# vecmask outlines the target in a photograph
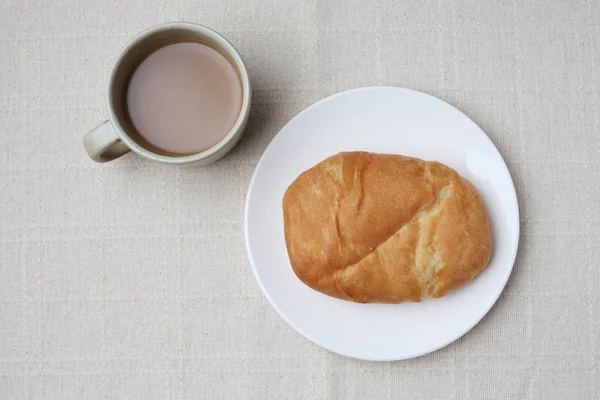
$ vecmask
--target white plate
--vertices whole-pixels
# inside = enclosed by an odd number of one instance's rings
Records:
[[[249,187],[245,212],[245,238],[250,261],[256,278],[267,299],[288,324],[314,343],[339,354],[366,360],[396,360],[412,358],[434,351],[458,339],[480,321],[497,300],[511,273],[517,250],[519,234],[518,206],[513,182],[501,155],[483,131],[463,113],[437,98],[412,90],[389,87],[369,87],[343,92],[318,102],[297,115],[280,131],[267,148],[257,166]],[[329,297],[307,287],[295,275],[291,267],[285,246],[281,203],[284,192],[299,174],[326,158],[339,152],[356,150],[400,154],[441,162],[455,169],[477,187],[488,212],[493,241],[493,253],[489,266],[472,282],[440,299],[426,299],[420,303],[386,304],[358,304]]]

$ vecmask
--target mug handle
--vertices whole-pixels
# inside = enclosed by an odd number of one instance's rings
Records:
[[[108,120],[107,120],[86,134],[83,139],[83,144],[86,151],[91,159],[96,162],[103,163],[111,161],[122,156],[130,151],[130,148],[125,145],[117,135]]]

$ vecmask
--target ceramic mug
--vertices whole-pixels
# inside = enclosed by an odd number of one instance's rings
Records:
[[[169,164],[182,165],[192,164],[203,165],[213,162],[221,158],[235,146],[241,137],[246,126],[250,110],[251,92],[249,77],[243,61],[236,49],[223,36],[209,28],[196,24],[181,22],[175,22],[155,26],[143,32],[129,42],[117,57],[109,73],[106,92],[106,103],[109,119],[95,128],[84,136],[83,141],[85,149],[92,160],[99,162],[106,162],[114,160],[132,150],[139,155],[148,159]],[[218,51],[230,61],[238,74],[242,85],[242,106],[235,124],[223,139],[214,146],[204,151],[195,154],[178,156],[163,155],[150,150],[134,140],[135,135],[132,126],[127,117],[125,100],[128,82],[136,67],[151,53],[168,44],[191,41],[200,42]]]

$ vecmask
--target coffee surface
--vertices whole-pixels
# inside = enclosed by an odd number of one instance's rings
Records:
[[[140,136],[152,146],[167,153],[182,154],[192,154],[206,150],[217,144],[231,130],[240,112],[242,100],[242,88],[238,75],[230,62],[215,49],[200,43],[178,43],[163,47],[150,55],[139,65],[132,76],[127,89],[127,106],[130,119]]]

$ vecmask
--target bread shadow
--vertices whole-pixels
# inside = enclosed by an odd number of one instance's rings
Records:
[[[468,343],[480,336],[489,337],[492,330],[495,330],[494,324],[499,324],[506,323],[506,319],[499,319],[504,315],[509,314],[509,309],[511,315],[520,315],[524,317],[527,315],[527,304],[516,301],[521,298],[519,295],[523,286],[519,285],[526,277],[524,276],[525,270],[524,260],[525,252],[529,247],[530,236],[520,234],[524,231],[523,205],[523,201],[518,188],[523,187],[521,184],[522,180],[517,171],[513,170],[507,165],[515,187],[517,201],[519,209],[519,221],[520,227],[518,248],[512,270],[505,287],[496,302],[485,316],[467,333],[452,343],[436,352],[420,357],[415,360],[431,358],[434,354],[441,353],[442,356],[462,351],[463,347],[468,346]],[[480,182],[474,182],[477,186]],[[494,257],[494,251],[491,256]]]

